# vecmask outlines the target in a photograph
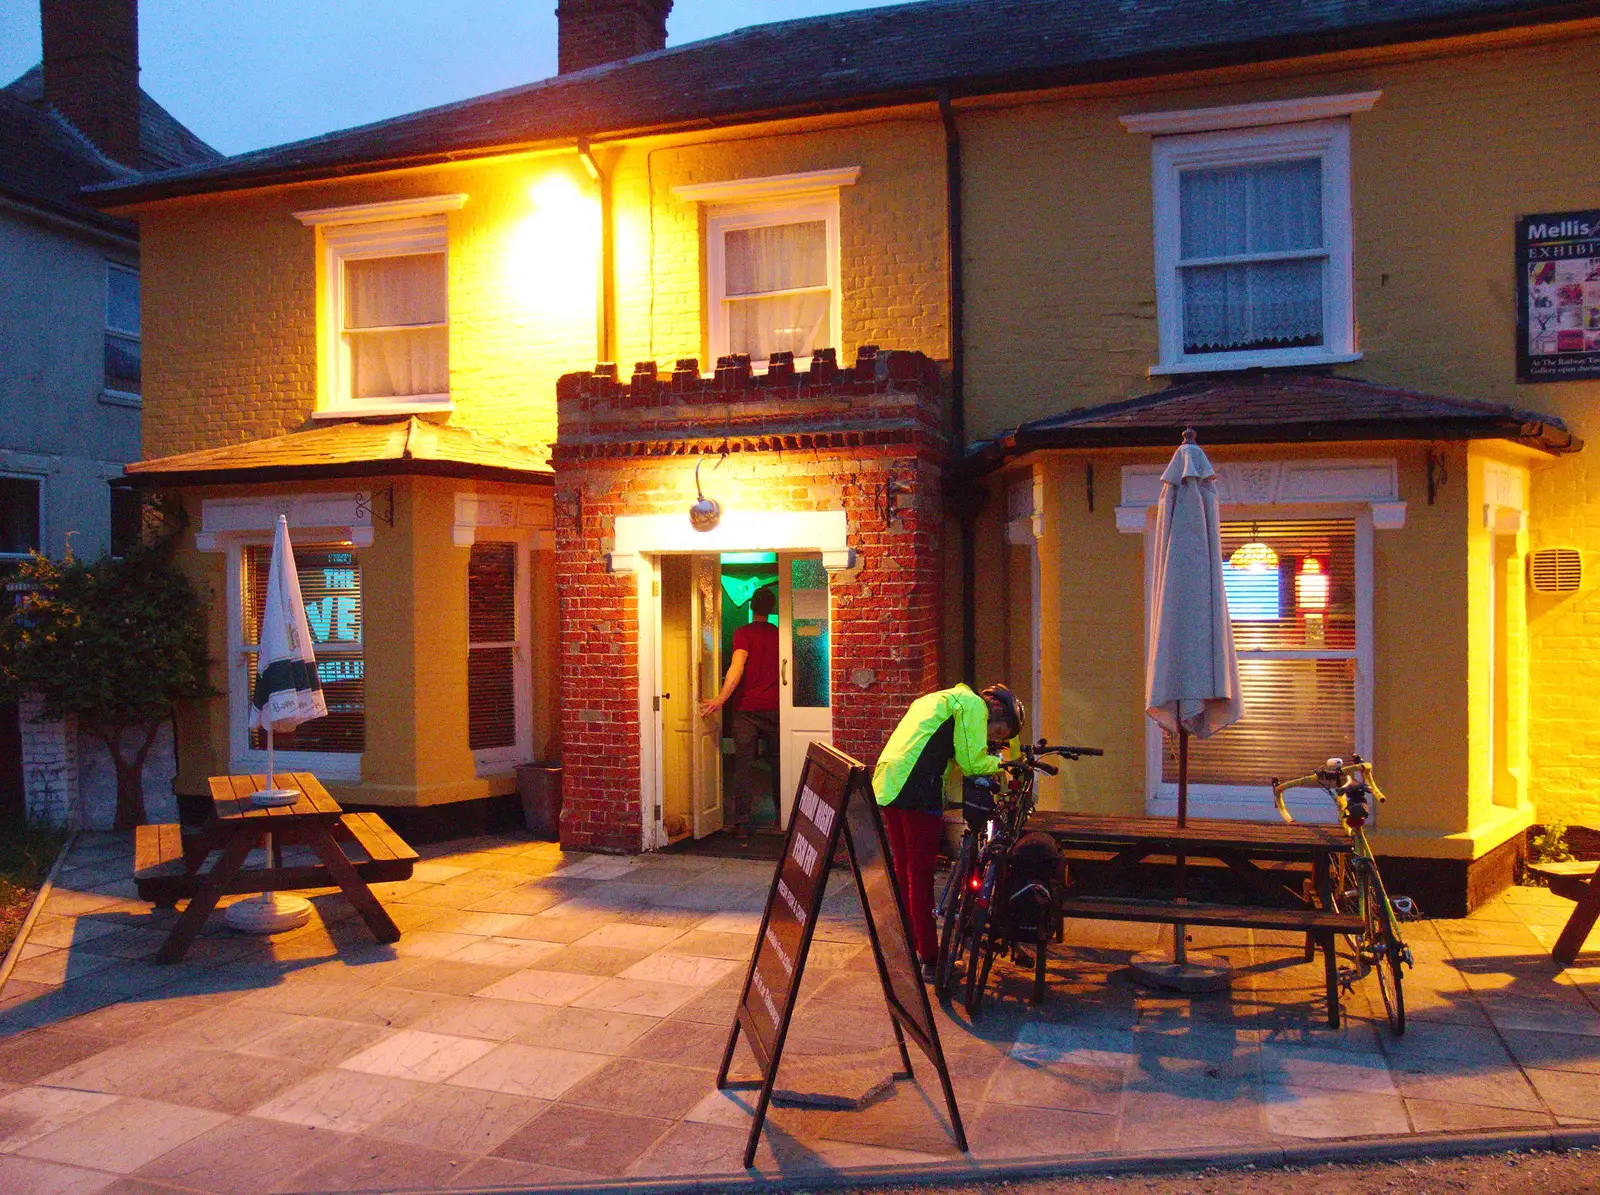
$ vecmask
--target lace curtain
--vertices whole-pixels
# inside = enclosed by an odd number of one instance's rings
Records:
[[[806,358],[828,338],[832,297],[828,287],[826,223],[818,221],[729,230],[724,237],[724,291],[729,327],[729,351],[747,354],[757,362],[777,351],[789,351]]]
[[[350,351],[352,398],[363,399],[446,393],[448,389],[447,281],[445,255],[433,253],[345,261],[345,330]]]
[[[1322,222],[1321,161],[1312,159],[1183,172],[1180,181],[1181,261],[1250,254],[1290,253],[1324,248]],[[1299,257],[1286,260],[1180,267],[1183,293],[1185,353],[1200,353],[1314,345],[1323,343],[1323,257]]]

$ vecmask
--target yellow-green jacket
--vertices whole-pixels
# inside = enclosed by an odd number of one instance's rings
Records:
[[[990,776],[1000,772],[1000,758],[988,752],[988,708],[983,698],[964,684],[927,694],[913,702],[889,739],[874,768],[873,787],[878,805],[934,813],[941,811],[945,773],[952,762],[968,777]]]

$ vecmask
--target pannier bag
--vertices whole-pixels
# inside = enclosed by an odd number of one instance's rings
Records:
[[[1046,834],[1036,832],[1025,835],[1012,850],[1008,872],[1008,910],[1010,923],[1014,930],[1035,931],[1043,924],[1047,931],[1053,931],[1053,911],[1058,897],[1065,887],[1066,866],[1060,850],[1053,838]]]

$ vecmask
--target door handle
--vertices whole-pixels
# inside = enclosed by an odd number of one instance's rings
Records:
[[[781,659],[780,670],[781,682],[784,687],[788,685],[787,673],[788,665],[788,658]]]

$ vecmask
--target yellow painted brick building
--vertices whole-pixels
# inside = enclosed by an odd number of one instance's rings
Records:
[[[556,379],[596,362],[695,362],[703,373],[731,354],[835,349],[842,364],[871,344],[926,353],[946,369],[952,482],[943,544],[946,679],[1004,676],[1038,697],[1038,731],[1107,748],[1048,787],[1046,802],[1065,809],[1163,813],[1170,785],[1142,712],[1145,523],[1151,477],[1192,415],[1229,491],[1225,516],[1240,537],[1287,536],[1276,620],[1299,628],[1251,665],[1318,678],[1280,687],[1334,703],[1349,746],[1372,753],[1392,801],[1378,821],[1379,848],[1459,905],[1506,881],[1526,827],[1539,820],[1600,821],[1600,736],[1586,706],[1596,657],[1594,488],[1584,452],[1600,381],[1518,385],[1515,225],[1524,214],[1595,209],[1600,26],[1569,14],[1460,0],[1443,17],[1401,4],[1381,28],[1291,5],[1261,28],[1155,27],[1149,13],[1039,3],[1031,26],[998,29],[983,5],[848,16],[713,41],[112,191],[105,203],[139,218],[145,258],[146,485],[181,478],[195,524],[242,483],[267,503],[333,477],[366,505],[393,484],[394,522],[370,525],[373,580],[392,567],[456,596],[406,615],[402,705],[438,714],[452,739],[438,756],[410,714],[370,741],[343,794],[366,804],[432,804],[509,790],[510,754],[473,762],[459,700],[470,648],[468,557],[482,527],[472,495],[507,497],[531,575],[561,577],[546,528],[583,515],[583,494],[553,502],[543,454],[558,442]],[[333,280],[356,238],[411,227],[447,264],[448,394],[379,409],[341,388],[358,335]],[[1317,233],[1296,244],[1189,253],[1178,228],[1226,224],[1183,180],[1201,177],[1281,213],[1311,186],[1304,165],[1315,162]],[[332,469],[294,447],[370,421],[410,416],[457,431],[444,465]],[[1184,320],[1256,318],[1253,299],[1184,298],[1197,277],[1279,290],[1278,331],[1228,346],[1185,344]],[[1265,753],[1217,763],[1214,811],[1270,817]],[[1526,554],[1563,545],[1583,555],[1584,587],[1553,598],[1527,589]],[[243,761],[221,702],[184,763],[185,784]],[[1296,587],[1309,559],[1336,571],[1332,612],[1308,620]],[[270,469],[233,454],[272,436],[287,446]],[[556,712],[524,709],[547,729],[518,741],[554,754]],[[556,666],[546,652],[526,683],[551,705]],[[641,844],[654,842],[649,777],[640,775]],[[215,556],[195,570],[221,594],[229,565]],[[1296,730],[1279,742],[1308,753],[1327,739]],[[814,535],[777,550],[828,551]],[[217,647],[238,668],[238,633]],[[555,630],[526,610],[534,640]]]

